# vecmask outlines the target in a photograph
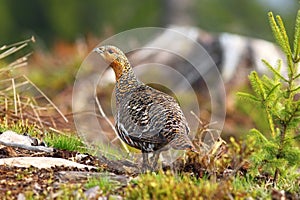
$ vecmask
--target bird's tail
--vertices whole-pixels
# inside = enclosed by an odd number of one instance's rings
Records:
[[[188,137],[184,135],[185,136],[177,136],[177,138],[173,139],[170,143],[171,147],[178,150],[188,150],[194,152],[199,153],[199,152],[195,147],[191,141]]]

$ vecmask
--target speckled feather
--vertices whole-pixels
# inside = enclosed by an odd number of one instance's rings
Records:
[[[103,52],[114,52],[102,55],[114,70],[116,75],[116,102],[117,112],[115,117],[116,119],[116,128],[121,139],[129,145],[145,152],[150,152],[162,149],[169,144],[175,149],[192,149],[194,148],[188,136],[189,128],[183,113],[178,104],[174,98],[162,92],[152,88],[139,81],[136,77],[132,69],[128,60],[122,51],[115,47],[111,46],[104,46],[100,51],[104,54]]]

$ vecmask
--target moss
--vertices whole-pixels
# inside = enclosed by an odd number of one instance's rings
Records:
[[[176,175],[172,174],[169,170],[166,173],[162,172],[156,173],[150,173],[139,176],[137,179],[133,180],[129,186],[125,190],[125,195],[126,199],[229,199],[233,191],[231,184],[231,180],[223,180],[216,182],[212,180],[204,179],[197,179],[192,177],[188,174]]]

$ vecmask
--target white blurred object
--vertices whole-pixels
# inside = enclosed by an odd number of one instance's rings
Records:
[[[219,37],[219,42],[220,42],[223,54],[222,65],[222,76],[225,82],[229,81],[233,76],[240,61],[243,57],[247,50],[247,41],[245,37],[242,37],[238,35],[226,33],[222,33]]]
[[[233,78],[239,67],[239,71],[244,69],[248,71],[255,70],[260,74],[269,74],[267,67],[263,64],[261,60],[264,59],[269,62],[272,66],[276,67],[278,59],[285,60],[284,56],[280,49],[273,43],[265,40],[247,37],[235,34],[227,33],[212,34],[204,31],[197,27],[185,26],[179,26],[171,25],[160,35],[144,46],[145,51],[138,51],[129,56],[135,65],[143,63],[158,63],[170,66],[180,70],[180,68],[185,69],[185,75],[190,74],[187,71],[192,69],[181,64],[177,55],[172,54],[172,52],[179,52],[179,55],[184,58],[189,58],[192,56],[198,56],[202,63],[205,63],[200,67],[204,72],[209,71],[213,66],[208,64],[208,58],[204,55],[199,57],[199,55],[193,55],[194,46],[189,44],[186,40],[193,40],[204,48],[214,61],[220,71],[225,82],[229,82]],[[283,65],[282,70],[283,74],[286,74],[286,69]],[[198,80],[190,79],[189,80],[192,84]],[[178,37],[178,33],[186,37]],[[158,47],[154,49],[150,48]]]
[[[264,40],[258,39],[252,39],[250,43],[249,44],[249,48],[251,49],[253,56],[253,62],[256,69],[260,74],[268,73],[266,67],[261,60],[264,59],[274,67],[276,68],[278,59],[281,59],[283,64],[285,63],[286,59],[284,55],[280,49],[273,43]],[[282,73],[286,76],[287,75],[286,71],[287,73],[286,67],[288,66],[283,65],[281,69]]]

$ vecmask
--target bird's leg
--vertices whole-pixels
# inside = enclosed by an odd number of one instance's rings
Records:
[[[143,151],[142,152],[143,162],[142,167],[142,171],[143,173],[151,169],[149,163],[148,157],[148,153]]]
[[[153,156],[151,157],[151,161],[153,170],[155,170],[157,166],[157,161],[158,163],[159,156],[161,152],[162,151],[156,150],[158,151],[153,152]]]

